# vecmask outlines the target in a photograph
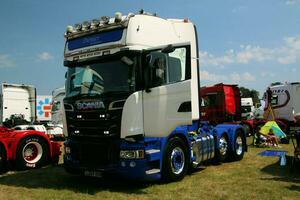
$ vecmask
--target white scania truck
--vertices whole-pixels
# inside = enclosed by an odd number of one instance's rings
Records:
[[[104,173],[112,173],[134,179],[154,180],[162,178],[169,181],[175,181],[184,177],[189,167],[196,167],[205,161],[213,159],[223,161],[227,159],[236,160],[242,159],[246,149],[246,139],[243,129],[240,125],[223,124],[213,127],[206,123],[201,123],[199,117],[200,96],[199,92],[200,86],[199,65],[197,59],[199,50],[195,26],[188,19],[164,19],[142,11],[138,14],[128,14],[126,17],[117,12],[114,18],[104,17],[72,26],[68,26],[65,34],[66,40],[64,56],[64,64],[67,68],[66,81],[66,96],[64,100],[64,125],[66,136],[64,162],[65,169],[70,173],[94,176],[100,176]]]

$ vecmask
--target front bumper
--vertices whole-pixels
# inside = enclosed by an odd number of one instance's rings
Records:
[[[153,148],[151,146],[143,144],[145,143],[133,144],[127,143],[126,141],[122,141],[118,148],[117,146],[118,152],[122,150],[135,149],[145,149],[145,156],[143,159],[121,159],[119,156],[119,152],[117,158],[111,159],[109,162],[106,158],[105,163],[98,160],[97,154],[94,155],[94,160],[90,160],[88,163],[82,158],[81,151],[76,150],[77,143],[70,140],[65,141],[65,148],[70,146],[70,151],[64,154],[64,166],[67,171],[75,171],[79,174],[86,174],[93,176],[97,176],[100,174],[111,174],[125,178],[130,179],[143,180],[148,181],[157,180],[161,178],[161,171],[160,169],[161,165],[160,161],[161,159],[160,150],[153,151],[153,149],[148,150],[144,148],[147,147]]]

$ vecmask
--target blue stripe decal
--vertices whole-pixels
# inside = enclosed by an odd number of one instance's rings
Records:
[[[90,46],[101,44],[118,41],[122,38],[123,33],[123,29],[117,29],[107,32],[102,32],[91,35],[78,38],[68,41],[67,45],[68,49],[69,50],[73,50]]]

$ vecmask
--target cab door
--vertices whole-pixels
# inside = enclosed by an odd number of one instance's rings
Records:
[[[143,90],[143,101],[144,131],[146,137],[166,137],[177,127],[183,125],[188,125],[192,124],[191,99],[191,67],[190,45],[185,45],[169,46],[148,51],[144,57],[144,68],[145,90]]]

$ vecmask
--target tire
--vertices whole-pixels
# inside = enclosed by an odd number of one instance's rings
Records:
[[[186,174],[188,170],[189,157],[188,153],[188,149],[185,143],[179,137],[176,137],[172,138],[167,142],[163,158],[162,175],[162,179],[167,182],[176,181],[181,180]]]
[[[223,162],[227,160],[228,158],[229,152],[228,143],[228,139],[226,135],[224,133],[219,140],[218,143],[219,141],[219,148],[216,148],[215,159],[216,162]]]
[[[234,142],[234,149],[231,153],[231,157],[233,161],[238,161],[243,159],[244,154],[246,147],[246,140],[241,131],[242,130],[238,130],[238,131],[235,137]]]
[[[18,146],[17,151],[17,155],[16,164],[17,168],[21,170],[23,169],[38,168],[44,165],[45,165],[48,160],[48,156],[49,150],[47,145],[45,141],[41,138],[37,136],[29,136],[29,137],[22,139]]]
[[[6,171],[7,167],[6,152],[3,146],[1,144],[0,146],[0,174],[4,173]]]

